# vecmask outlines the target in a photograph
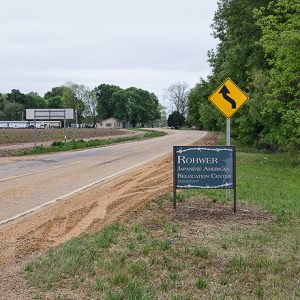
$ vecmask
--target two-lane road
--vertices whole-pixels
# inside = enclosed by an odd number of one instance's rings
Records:
[[[61,153],[33,157],[29,159],[19,159],[13,162],[0,163],[0,224],[43,206],[76,193],[83,189],[103,181],[113,176],[123,173],[150,160],[154,159],[167,153],[171,153],[173,145],[187,145],[205,136],[206,132],[192,131],[172,131],[169,135],[153,139],[136,142],[122,144],[100,148],[95,148],[87,150]]]

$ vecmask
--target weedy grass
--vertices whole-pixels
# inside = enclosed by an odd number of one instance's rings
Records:
[[[67,128],[67,135],[69,139],[74,139],[78,140],[84,138],[102,138],[106,136],[122,136],[122,132],[118,129],[114,129],[112,128],[108,129],[94,128],[79,128],[81,129],[73,128]],[[34,135],[34,129],[17,129],[2,129],[0,133],[0,145],[4,145],[20,143],[32,143]],[[37,129],[36,133],[37,137],[37,142],[40,143],[48,141],[58,140],[62,140],[64,136],[64,128],[56,128],[54,129]]]
[[[15,155],[21,155],[40,154],[58,152],[89,148],[106,146],[130,141],[134,141],[146,139],[163,136],[167,134],[167,133],[160,131],[141,129],[138,130],[146,133],[142,136],[129,136],[116,138],[104,139],[95,139],[86,141],[82,139],[78,140],[72,140],[65,143],[58,141],[53,142],[50,147],[41,145],[29,150],[15,152]]]
[[[132,215],[127,222],[111,224],[92,234],[73,239],[51,250],[25,266],[24,275],[29,285],[33,287],[34,294],[54,298],[67,290],[67,295],[72,298],[72,293],[95,299],[300,299],[300,184],[299,153],[290,154],[288,158],[280,154],[275,154],[238,152],[237,179],[238,210],[236,216],[231,212],[232,203],[224,200],[225,191],[187,190],[178,192],[180,201],[175,213],[172,209],[171,196],[167,195],[153,201],[137,214]]]

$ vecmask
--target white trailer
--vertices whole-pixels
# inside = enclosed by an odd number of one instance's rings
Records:
[[[59,121],[36,121],[36,128],[42,129],[53,128],[60,128],[61,126],[61,122]],[[29,128],[34,128],[34,121],[30,121],[28,122],[29,124]]]
[[[16,129],[24,128],[28,128],[29,124],[29,122],[27,121],[0,121],[0,128],[18,128]]]
[[[13,128],[17,129],[34,128],[34,121],[0,121],[0,128],[2,128],[13,129]],[[40,121],[36,121],[36,128],[40,129],[53,128],[60,128],[61,126],[61,122],[59,121],[42,121],[38,120]]]

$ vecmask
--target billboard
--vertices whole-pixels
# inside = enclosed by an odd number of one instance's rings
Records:
[[[74,113],[73,109],[26,109],[26,119],[29,120],[55,120],[74,119]]]

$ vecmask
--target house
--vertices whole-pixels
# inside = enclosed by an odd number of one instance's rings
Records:
[[[101,121],[101,122],[96,124],[96,128],[117,128],[115,129],[125,128],[125,122],[121,120],[118,120],[112,117],[107,119]]]

